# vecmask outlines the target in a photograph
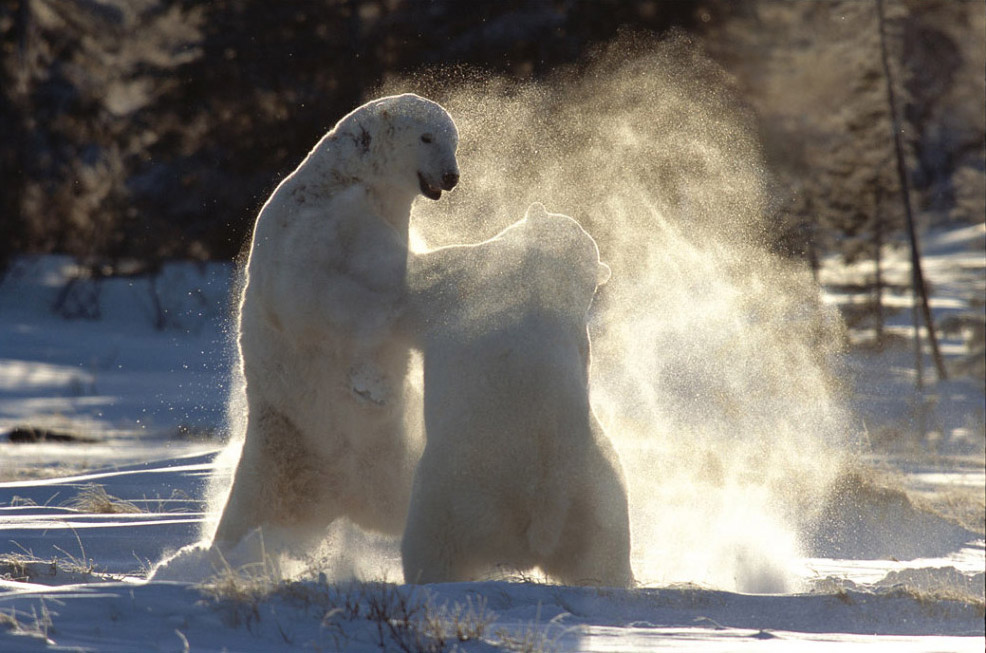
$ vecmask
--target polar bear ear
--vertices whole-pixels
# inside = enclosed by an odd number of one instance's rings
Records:
[[[534,220],[545,217],[548,213],[544,205],[539,202],[533,202],[527,209],[525,215],[525,219]]]
[[[608,265],[600,261],[598,263],[597,276],[597,280],[596,282],[597,286],[602,286],[610,279],[612,274],[611,269]]]

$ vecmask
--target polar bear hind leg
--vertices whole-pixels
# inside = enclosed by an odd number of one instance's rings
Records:
[[[326,476],[319,464],[319,457],[308,450],[300,432],[284,415],[268,406],[262,406],[251,411],[243,451],[235,471],[233,483],[214,540],[220,547],[232,547],[256,527],[277,526],[298,530],[298,536],[307,536],[313,531],[324,527],[340,513],[332,504],[331,494],[326,491]]]
[[[401,544],[401,552],[405,583],[422,584],[460,580],[464,571],[458,563],[461,546],[455,541],[457,532],[453,530],[453,520],[450,515],[451,507],[448,493],[441,492],[419,474],[415,481],[407,522]]]
[[[631,587],[634,581],[630,563],[630,537],[627,499],[623,483],[618,470],[601,454],[593,473],[587,473],[584,478],[585,484],[573,501],[568,514],[568,519],[558,548],[540,565],[544,571],[561,582],[572,585],[589,585],[613,587]]]
[[[534,566],[535,562],[528,549],[524,535],[523,516],[513,513],[497,491],[488,495],[473,485],[466,487],[450,487],[440,482],[427,481],[441,477],[418,470],[401,548],[406,583],[454,582],[480,580],[494,575],[503,563],[510,570],[525,570]]]

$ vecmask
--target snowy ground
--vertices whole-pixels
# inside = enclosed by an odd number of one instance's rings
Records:
[[[520,578],[417,588],[380,582],[326,583],[316,563],[285,581],[272,568],[217,576],[199,583],[146,581],[147,569],[163,555],[195,540],[207,515],[204,497],[209,476],[226,473],[216,462],[229,366],[227,299],[232,270],[223,266],[170,265],[156,282],[140,277],[100,283],[100,320],[66,320],[50,310],[64,284],[67,260],[22,260],[0,286],[0,651],[60,650],[111,651],[440,650],[444,648],[589,651],[819,649],[921,651],[982,651],[984,647],[984,450],[982,385],[967,377],[936,383],[929,365],[926,395],[915,396],[908,309],[893,315],[890,330],[903,338],[882,354],[855,347],[846,359],[847,377],[855,379],[854,408],[871,437],[862,458],[886,480],[845,506],[831,552],[802,560],[800,590],[785,594],[743,594],[693,584],[619,590],[570,588]],[[986,229],[982,225],[932,233],[924,245],[937,319],[966,308],[970,298],[986,293]],[[833,288],[864,272],[826,263],[821,281]],[[906,283],[905,250],[888,249],[888,277]],[[396,543],[375,540],[374,550],[398,570]],[[67,306],[83,311],[93,289],[81,284]],[[950,361],[962,356],[962,340],[950,337],[942,344]],[[27,426],[42,442],[10,443]],[[829,291],[826,302],[853,302],[851,294]],[[886,302],[908,307],[906,295],[891,295]]]

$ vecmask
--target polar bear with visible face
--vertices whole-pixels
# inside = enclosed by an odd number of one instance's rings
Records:
[[[426,446],[416,472],[402,551],[405,581],[422,583],[475,580],[502,566],[515,570],[537,567],[564,583],[627,586],[632,583],[627,499],[620,462],[589,405],[588,384],[590,346],[586,320],[595,289],[609,277],[609,268],[600,262],[596,243],[573,218],[547,213],[541,204],[533,204],[523,219],[489,240],[476,245],[447,247],[412,256],[409,274],[410,301],[423,336]]]
[[[260,212],[254,231],[239,310],[238,341],[247,402],[247,422],[243,448],[213,543],[229,549],[256,527],[277,527],[299,536],[317,535],[328,523],[344,515],[363,528],[396,535],[402,532],[411,488],[415,452],[404,432],[409,346],[392,330],[405,298],[410,208],[418,193],[435,200],[458,183],[456,124],[440,105],[412,94],[377,99],[352,111],[322,138],[298,168],[279,185]]]

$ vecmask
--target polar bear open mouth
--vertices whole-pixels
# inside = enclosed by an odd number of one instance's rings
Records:
[[[429,199],[436,200],[440,199],[442,192],[441,188],[434,186],[427,182],[424,176],[420,171],[418,173],[420,192]]]

